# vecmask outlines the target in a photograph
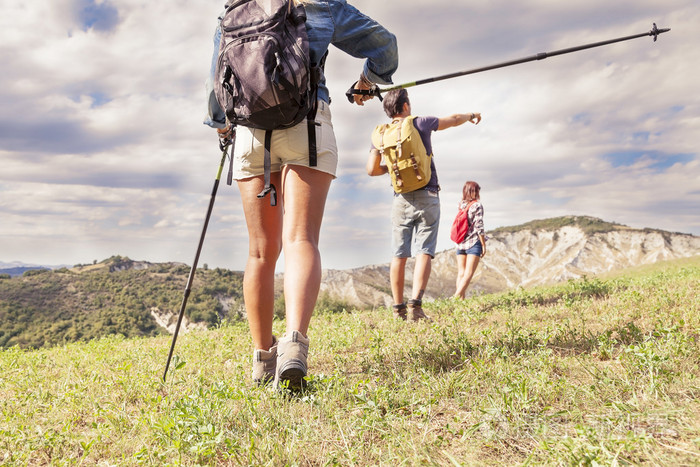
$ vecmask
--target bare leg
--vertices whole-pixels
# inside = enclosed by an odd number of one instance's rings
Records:
[[[244,301],[252,340],[256,349],[268,350],[273,343],[272,326],[274,311],[274,280],[275,266],[281,250],[282,238],[282,206],[271,207],[269,198],[258,199],[257,195],[265,185],[261,176],[238,181],[249,237],[249,250],[243,282]],[[279,187],[280,173],[273,173],[270,180]]]
[[[427,254],[419,254],[416,258],[415,268],[414,269],[413,282],[412,299],[422,299],[424,293],[427,286],[431,270],[431,263],[432,257]]]
[[[465,298],[465,294],[467,287],[468,287],[480,261],[480,256],[474,255],[466,255],[466,266],[465,271],[458,286],[454,297]]]
[[[465,272],[466,266],[466,261],[467,255],[456,255],[457,258],[458,272],[456,279],[455,288],[456,292],[458,290]],[[457,294],[455,291],[455,297]]]
[[[284,203],[283,241],[285,263],[284,288],[286,311],[286,326],[288,335],[295,330],[306,336],[313,311],[318,297],[322,272],[320,254],[318,248],[320,230],[328,191],[333,177],[329,174],[306,167],[290,165],[283,169],[282,196]]]
[[[393,257],[390,268],[390,279],[394,304],[399,304],[403,303],[404,299],[405,264],[406,265],[407,258]]]

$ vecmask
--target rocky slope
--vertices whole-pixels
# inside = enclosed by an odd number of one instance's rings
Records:
[[[24,348],[35,348],[117,334],[129,337],[149,336],[173,332],[189,272],[188,265],[173,263],[156,264],[115,256],[98,263],[69,268],[29,270],[19,277],[0,274],[0,348],[18,345]],[[487,252],[468,291],[469,294],[488,293],[561,281],[666,260],[700,255],[700,237],[649,229],[639,230],[593,218],[568,216],[499,229],[488,233]],[[204,268],[197,271],[182,326],[182,331],[215,325],[222,319],[246,319],[242,296],[242,272]],[[345,270],[324,270],[319,303],[324,302],[362,307],[390,306],[392,302],[389,279],[389,264]],[[450,250],[437,253],[425,299],[449,297],[454,291],[457,266],[454,252]],[[407,297],[410,293],[414,262],[409,259],[406,273]],[[285,303],[275,300],[275,313],[282,316]],[[282,277],[278,277],[277,294],[282,292]]]
[[[489,293],[515,288],[551,283],[677,258],[700,255],[700,236],[647,229],[635,229],[589,217],[566,216],[559,218],[535,221],[519,226],[498,229],[488,233],[487,251],[468,290],[468,294]],[[370,307],[391,305],[389,264],[340,271],[336,270],[324,270],[321,291],[357,306]],[[439,252],[433,261],[431,278],[426,293],[426,299],[448,297],[454,292],[457,266],[454,250]],[[413,266],[413,261],[409,259],[406,274],[406,294],[410,294]]]

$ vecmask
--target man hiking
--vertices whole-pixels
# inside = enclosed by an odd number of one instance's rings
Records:
[[[390,124],[379,125],[372,134],[372,146],[366,167],[368,175],[377,176],[390,173],[394,194],[391,217],[393,258],[390,269],[390,279],[394,303],[393,308],[395,316],[400,319],[414,321],[429,319],[422,310],[422,299],[431,273],[431,261],[435,254],[440,216],[439,185],[432,154],[431,132],[461,125],[467,121],[477,125],[481,120],[481,113],[454,114],[448,117],[414,117],[411,113],[411,106],[406,89],[388,91],[383,102],[383,108],[391,120]],[[414,240],[417,248],[411,298],[407,304],[404,300],[405,261],[411,256],[411,247]]]

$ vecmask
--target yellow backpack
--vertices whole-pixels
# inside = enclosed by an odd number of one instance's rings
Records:
[[[395,193],[405,193],[417,190],[427,185],[431,177],[431,156],[427,152],[419,133],[413,123],[415,116],[409,116],[405,118],[396,119],[389,124],[379,124],[372,133],[372,142],[383,156],[390,175]]]

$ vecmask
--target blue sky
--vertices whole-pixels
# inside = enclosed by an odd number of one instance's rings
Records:
[[[462,184],[470,178],[481,183],[487,229],[568,214],[589,215],[631,226],[700,234],[700,92],[697,77],[700,73],[700,4],[695,0],[572,0],[475,1],[361,0],[350,2],[398,35],[401,63],[394,82],[402,83],[569,47],[649,31],[653,22],[673,29],[656,41],[644,38],[409,89],[414,113],[441,116],[479,110],[485,118],[479,126],[466,125],[434,134],[433,140],[442,198],[440,250],[451,248],[448,232]],[[211,36],[222,1],[66,0],[5,0],[0,21],[0,247],[0,261],[51,264],[87,263],[117,254],[148,261],[192,262],[219,159],[216,136],[201,123],[204,112],[204,85],[211,55]],[[347,104],[343,94],[361,70],[362,62],[332,48],[326,67],[340,156],[339,171],[329,196],[320,245],[324,267],[338,270],[390,261],[389,214],[391,195],[388,178],[366,176],[364,168],[372,127],[386,119],[378,101],[361,108]],[[247,251],[247,239],[237,188],[221,184],[200,264],[243,270]]]

